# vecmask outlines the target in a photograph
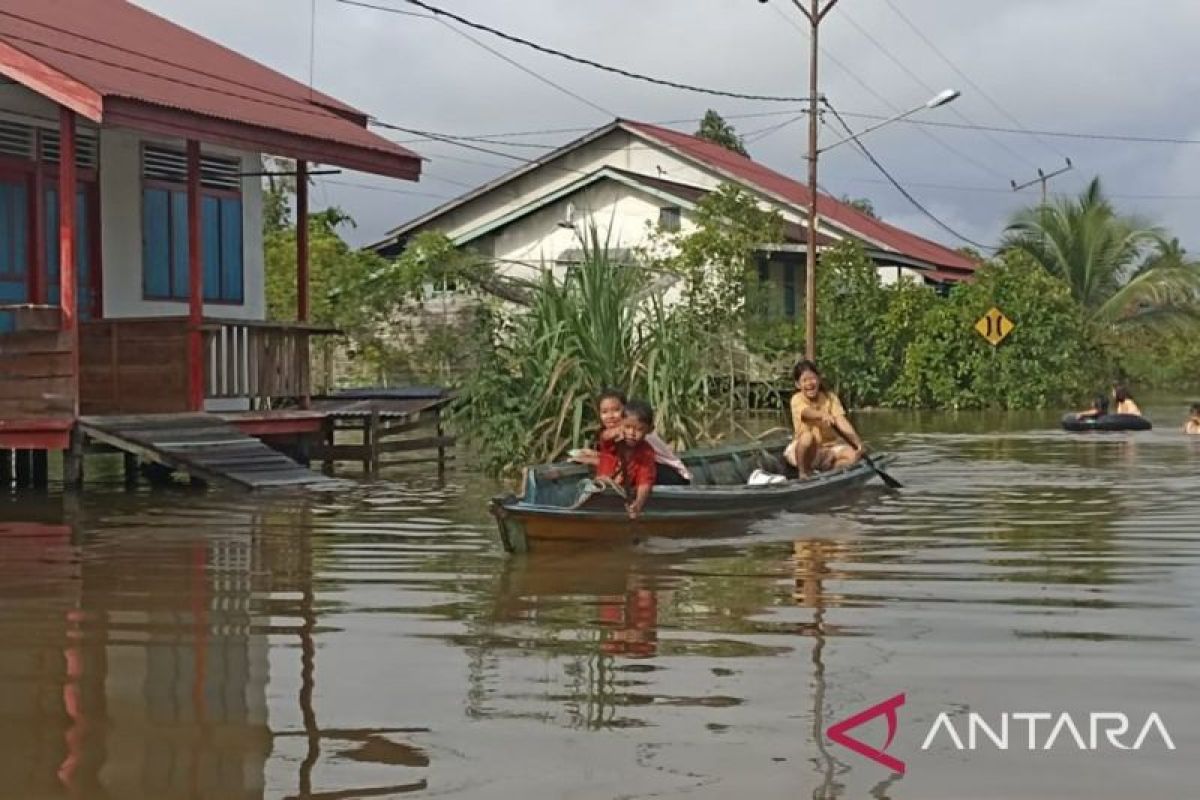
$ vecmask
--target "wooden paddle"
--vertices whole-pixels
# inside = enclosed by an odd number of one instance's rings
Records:
[[[861,453],[861,458],[875,473],[886,486],[893,489],[898,489],[903,488],[903,484],[879,467],[870,456],[866,453],[864,449]],[[850,437],[835,423],[830,426],[846,443],[852,447],[856,446]]]

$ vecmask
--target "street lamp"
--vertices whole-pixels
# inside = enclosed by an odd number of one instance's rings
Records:
[[[808,229],[806,246],[805,349],[807,359],[815,359],[816,308],[816,283],[815,279],[817,244],[817,160],[820,153],[826,152],[848,141],[857,141],[863,136],[889,124],[906,118],[922,110],[933,109],[947,104],[959,97],[961,93],[955,89],[945,89],[922,104],[872,125],[858,133],[854,133],[823,148],[818,148],[815,104],[816,90],[814,80],[810,89],[812,93],[810,106],[808,192]],[[814,75],[816,69],[815,24],[813,30],[814,51],[811,62]]]
[[[913,108],[878,122],[857,133],[853,133],[831,144],[817,150],[818,154],[822,154],[839,146],[849,141],[857,141],[867,134],[894,122],[902,120],[920,111],[937,108],[951,102],[960,96],[961,92],[955,89],[945,89],[924,103]]]

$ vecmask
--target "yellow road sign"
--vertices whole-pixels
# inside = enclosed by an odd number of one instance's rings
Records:
[[[992,307],[985,315],[978,320],[974,328],[995,347],[1014,330],[1015,324],[1010,320],[996,307]]]

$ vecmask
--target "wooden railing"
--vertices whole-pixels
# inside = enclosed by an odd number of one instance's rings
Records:
[[[269,408],[281,401],[298,401],[306,399],[311,392],[309,340],[311,336],[332,333],[331,329],[301,324],[225,319],[221,320],[205,319],[206,398],[249,398],[252,408]]]
[[[92,414],[181,412],[188,410],[188,319],[184,317],[109,318],[83,322],[80,329],[81,413]],[[202,330],[204,341],[204,383],[206,399],[248,399],[252,408],[268,408],[285,402],[300,402],[310,394],[308,354],[310,335],[333,332],[316,326],[246,320],[204,318]]]

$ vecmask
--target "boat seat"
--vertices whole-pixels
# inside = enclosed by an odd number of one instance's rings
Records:
[[[765,471],[777,474],[786,474],[789,466],[783,459],[772,454],[763,448],[758,451],[758,461],[760,468]]]
[[[730,460],[735,472],[739,478],[741,483],[745,483],[749,480],[750,472],[746,468],[740,456],[735,452],[729,452]]]
[[[715,481],[713,477],[712,470],[706,459],[702,457],[697,457],[693,471],[695,477],[707,485],[715,485]]]

